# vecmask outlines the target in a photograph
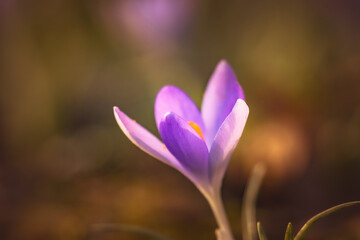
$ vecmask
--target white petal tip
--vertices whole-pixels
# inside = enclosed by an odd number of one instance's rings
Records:
[[[223,59],[217,64],[217,68],[230,68],[230,65],[227,60]]]
[[[238,100],[237,98],[236,104],[235,102],[234,109],[235,107],[237,108],[241,108],[241,111],[247,114],[248,116],[249,112],[249,108],[247,104],[243,99],[239,98]]]
[[[173,113],[171,112],[166,112],[163,117],[163,119],[166,119],[168,117]]]

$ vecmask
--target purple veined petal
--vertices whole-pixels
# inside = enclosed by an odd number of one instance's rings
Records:
[[[237,144],[241,136],[249,113],[249,109],[246,103],[242,99],[238,99],[230,114],[229,114],[220,127],[218,131],[212,144],[211,149],[209,155],[209,175],[213,185],[220,187],[224,175],[230,159],[231,155]]]
[[[225,119],[232,110],[238,98],[245,100],[244,94],[242,89],[238,82],[235,74],[228,63],[226,61],[222,60],[217,66],[209,81],[209,82],[206,88],[202,103],[202,108],[201,108],[203,120],[205,124],[206,130],[205,136],[206,140],[208,146],[210,146],[219,128]]]
[[[207,179],[206,180],[208,183],[208,155],[209,153],[205,142],[199,134],[183,119],[175,113],[169,112],[164,115],[163,119],[160,124],[159,131],[162,138],[166,146],[173,155],[177,158],[181,165],[193,175],[196,179],[201,180]]]
[[[133,143],[145,152],[152,156],[169,165],[177,169],[184,174],[182,167],[174,156],[172,155],[161,141],[147,130],[123,113],[118,107],[114,107],[114,114],[117,122],[121,129],[128,138]]]
[[[205,132],[205,127],[199,110],[195,104],[190,98],[187,94],[177,87],[168,85],[162,88],[157,95],[155,102],[155,111],[154,109],[156,123],[159,130],[160,123],[165,114],[169,112],[173,112],[179,116],[187,122],[194,122],[199,126],[203,133]]]

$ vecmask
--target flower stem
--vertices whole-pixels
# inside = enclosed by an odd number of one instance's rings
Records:
[[[210,194],[206,196],[206,200],[207,199],[215,217],[216,221],[218,225],[218,229],[216,231],[217,240],[234,240],[232,232],[229,224],[223,204],[220,191],[214,191],[213,194]]]

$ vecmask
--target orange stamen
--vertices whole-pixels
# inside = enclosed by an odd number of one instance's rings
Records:
[[[204,140],[204,137],[200,128],[195,122],[189,121],[188,124],[197,132],[200,137]]]

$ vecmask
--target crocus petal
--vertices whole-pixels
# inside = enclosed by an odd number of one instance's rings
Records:
[[[118,124],[124,133],[130,140],[132,142],[141,149],[145,152],[152,156],[169,165],[176,168],[180,171],[182,171],[182,166],[178,162],[176,158],[170,153],[162,142],[156,137],[121,111],[118,107],[114,107],[114,114]]]
[[[207,145],[210,146],[219,128],[225,119],[232,110],[237,99],[241,99],[245,100],[243,91],[237,80],[235,74],[227,62],[223,60],[217,66],[209,81],[203,98],[201,111],[204,123],[207,131],[205,132]]]
[[[184,167],[186,169],[199,179],[208,179],[208,150],[205,142],[197,132],[183,119],[175,113],[169,112],[164,115],[163,119],[160,123],[159,131],[162,138],[166,146],[169,150],[178,160]]]
[[[216,186],[220,187],[225,172],[230,158],[232,153],[236,146],[241,136],[249,113],[249,109],[246,103],[242,99],[238,99],[230,114],[229,114],[220,127],[218,131],[212,144],[211,149],[209,155],[209,173],[212,183]]]
[[[193,101],[189,97],[188,95],[178,88],[174,86],[166,86],[161,89],[157,95],[155,102],[155,118],[158,129],[161,121],[164,116],[167,112],[173,112],[179,116],[187,122],[193,122],[197,124],[204,133],[205,129],[204,124],[199,110]]]

